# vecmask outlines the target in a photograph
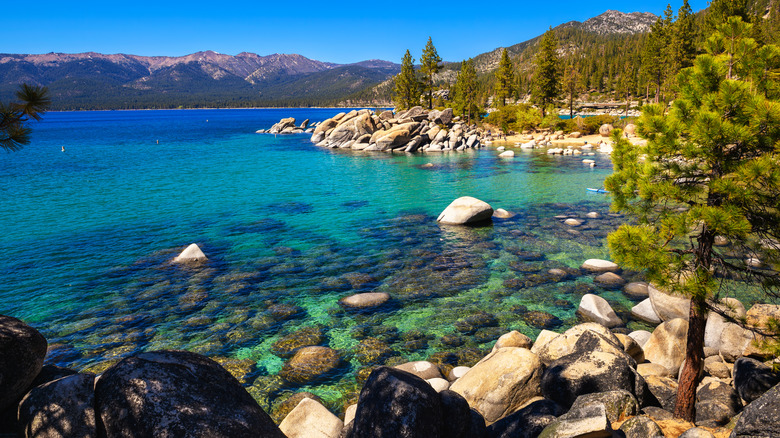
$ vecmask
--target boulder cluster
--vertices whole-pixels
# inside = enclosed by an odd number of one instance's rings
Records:
[[[273,421],[229,371],[209,358],[187,351],[161,351],[140,353],[121,360],[99,376],[44,364],[48,342],[38,331],[17,319],[0,315],[0,433],[28,437],[111,437],[172,436],[376,438],[380,437],[647,437],[674,436],[697,437],[780,437],[780,376],[770,365],[769,356],[754,347],[721,313],[745,317],[749,324],[759,325],[780,314],[780,306],[759,304],[746,311],[736,299],[720,302],[724,313],[712,312],[707,323],[704,376],[697,390],[695,424],[673,419],[679,371],[682,367],[688,322],[682,300],[646,284],[616,282],[618,267],[609,260],[586,260],[581,269],[623,288],[630,296],[647,296],[652,310],[661,322],[653,331],[626,331],[620,319],[600,297],[584,295],[578,313],[588,321],[560,333],[544,330],[533,340],[514,330],[499,337],[490,353],[471,367],[448,367],[428,361],[411,362],[392,367],[374,367],[363,386],[356,403],[347,407],[343,419],[331,413],[313,394],[301,393],[284,417]],[[290,382],[312,373],[323,376],[341,364],[325,347],[293,348],[281,374]],[[366,297],[373,305],[386,302],[387,296]],[[360,306],[358,301],[344,305]]]
[[[296,125],[296,121],[295,118],[284,118],[270,128],[257,130],[256,133],[263,134],[293,134],[310,133],[314,132],[315,128],[319,123],[311,124],[309,119],[304,120],[300,125]]]
[[[419,106],[396,113],[389,110],[378,113],[368,109],[354,110],[347,113],[342,112],[331,118],[316,124],[315,128],[308,128],[305,132],[312,132],[311,141],[319,146],[333,148],[372,151],[434,152],[457,151],[482,147],[483,131],[475,126],[461,123],[459,117],[453,117],[453,110],[449,108],[442,110],[426,110]],[[288,133],[303,132],[300,127],[296,128],[294,119],[284,119],[266,131],[257,131],[261,133]]]

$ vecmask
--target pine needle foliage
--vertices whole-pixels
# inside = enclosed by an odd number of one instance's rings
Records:
[[[514,94],[515,90],[515,76],[514,67],[506,49],[504,47],[498,67],[495,74],[495,81],[494,96],[496,100],[500,101],[502,106],[506,105],[506,99]]]
[[[558,55],[558,42],[554,31],[550,28],[542,37],[540,44],[540,49],[536,57],[531,98],[533,102],[541,108],[543,117],[547,107],[555,102],[561,91],[561,70],[560,61]]]
[[[408,49],[402,59],[401,72],[394,78],[394,93],[393,100],[398,110],[407,109],[419,105],[421,94],[419,87],[419,82],[414,67],[414,60],[409,51]]]
[[[469,124],[478,117],[481,111],[478,105],[478,89],[477,74],[472,58],[463,62],[460,70],[457,76],[455,87],[454,110],[466,119]]]
[[[47,111],[51,104],[51,100],[48,96],[48,91],[45,87],[41,87],[22,84],[16,94],[18,101],[5,104],[0,101],[0,148],[8,152],[20,150],[24,146],[30,143],[30,136],[32,131],[28,124],[29,120],[40,120],[43,114]]]
[[[440,69],[439,63],[442,61],[438,54],[436,49],[432,42],[431,36],[429,38],[426,45],[422,52],[420,72],[424,78],[422,85],[423,90],[427,97],[428,108],[433,110],[433,99],[432,95],[434,86],[433,80],[434,76]]]
[[[637,148],[621,137],[619,129],[614,132],[615,151],[613,155],[614,172],[604,183],[613,194],[613,209],[633,213],[640,222],[635,225],[623,225],[608,237],[609,248],[615,261],[627,268],[645,270],[648,279],[661,288],[691,297],[685,366],[680,375],[675,415],[691,422],[695,419],[695,392],[703,362],[704,327],[710,303],[728,293],[727,279],[761,285],[768,294],[776,297],[780,283],[780,212],[777,201],[780,197],[780,101],[762,92],[775,86],[760,70],[756,59],[762,50],[775,54],[777,47],[758,48],[750,35],[752,26],[738,17],[729,17],[707,41],[708,53],[698,56],[691,67],[682,70],[677,77],[677,96],[668,112],[663,104],[646,105],[638,122],[639,133],[649,141],[645,147]],[[725,237],[730,242],[730,247],[719,247],[714,244],[716,238]],[[758,269],[748,259],[758,257],[768,268]],[[770,67],[780,62],[780,56],[769,60]]]

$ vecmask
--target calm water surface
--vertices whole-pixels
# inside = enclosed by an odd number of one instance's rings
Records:
[[[272,411],[291,392],[308,389],[321,397],[336,413],[357,396],[357,379],[374,365],[430,358],[449,365],[474,363],[504,331],[515,329],[534,337],[542,327],[563,328],[577,323],[576,306],[583,293],[598,292],[623,312],[633,305],[618,292],[597,289],[590,278],[576,273],[563,281],[546,275],[549,268],[576,268],[587,258],[607,258],[604,236],[623,220],[608,214],[608,196],[586,193],[585,187],[600,187],[612,168],[607,156],[596,155],[596,168],[581,165],[582,157],[565,157],[518,150],[514,160],[499,159],[494,149],[435,155],[374,154],[322,149],[310,144],[308,135],[278,136],[253,134],[287,116],[319,122],[339,112],[331,109],[256,110],[124,111],[52,113],[34,127],[33,145],[0,158],[0,200],[4,215],[0,240],[0,313],[19,317],[39,329],[54,346],[47,362],[97,373],[129,353],[166,348],[185,349],[209,355],[225,364],[263,405]],[[340,351],[344,364],[328,378],[302,384],[287,382],[277,376],[290,352],[283,351],[294,334]],[[482,228],[441,227],[434,219],[455,197],[472,195],[518,215]],[[339,308],[338,298],[365,291],[387,291],[393,298],[384,309],[356,315]],[[211,259],[200,267],[180,267],[168,263],[179,251],[195,241]],[[591,210],[602,214],[573,231],[554,216],[584,217]]]

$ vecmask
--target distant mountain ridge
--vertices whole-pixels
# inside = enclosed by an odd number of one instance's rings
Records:
[[[264,56],[246,52],[233,56],[210,51],[205,51],[179,57],[103,54],[92,52],[74,54],[52,53],[35,55],[0,54],[0,100],[11,99],[17,84],[25,83],[50,87],[55,109],[132,108],[184,106],[205,106],[283,104],[290,100],[299,105],[303,99],[313,102],[340,97],[381,82],[400,71],[400,66],[389,61],[373,60],[343,65],[313,60],[297,54],[275,54]]]
[[[48,86],[56,109],[103,109],[223,106],[286,106],[331,105],[340,102],[388,103],[392,77],[400,71],[400,65],[382,60],[370,60],[343,65],[313,60],[297,54],[275,54],[263,56],[245,51],[233,56],[210,51],[205,51],[177,57],[120,54],[80,53],[76,54],[54,53],[31,55],[0,54],[0,101],[12,100],[18,84],[23,83]],[[649,31],[658,17],[651,13],[639,12],[626,13],[610,10],[583,22],[573,21],[555,27],[564,49],[572,44],[572,38],[576,38],[579,44],[600,44],[606,39],[627,37]],[[506,48],[511,57],[527,65],[540,36]],[[496,69],[503,47],[473,57],[478,72],[485,74]],[[453,83],[458,64],[445,65],[436,79]]]

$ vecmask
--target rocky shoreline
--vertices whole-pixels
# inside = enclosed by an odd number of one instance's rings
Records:
[[[463,123],[459,117],[454,117],[452,108],[428,111],[419,106],[396,113],[389,110],[379,113],[366,109],[344,112],[309,127],[306,122],[297,127],[293,118],[284,119],[267,130],[260,130],[256,133],[277,134],[312,133],[311,141],[321,147],[370,151],[399,152],[434,152],[461,151],[483,147],[490,138],[490,134],[475,125]]]
[[[607,301],[595,294],[583,295],[577,312],[584,322],[561,333],[544,330],[534,340],[514,330],[499,336],[491,352],[469,367],[422,361],[372,368],[365,378],[357,403],[347,406],[341,419],[320,403],[314,394],[298,393],[287,400],[283,416],[274,421],[229,371],[205,356],[183,351],[146,352],[126,357],[98,376],[45,364],[48,342],[37,330],[12,317],[0,315],[0,435],[34,437],[96,436],[365,437],[658,437],[780,437],[780,375],[772,370],[773,358],[755,346],[760,337],[755,331],[780,315],[779,305],[757,304],[748,309],[732,298],[711,304],[721,312],[710,312],[705,328],[705,373],[697,392],[695,425],[672,419],[678,375],[683,363],[689,301],[642,282],[625,283],[620,267],[610,261],[593,259],[584,261],[579,270],[596,283],[622,289],[627,296],[645,298],[631,310],[631,317],[656,325],[654,331],[629,331]],[[291,350],[281,374],[289,381],[314,375],[323,376],[339,365],[338,353],[326,346],[300,345]],[[478,199],[466,197],[454,201],[437,219],[444,225],[481,224],[500,212]],[[343,298],[342,307],[369,308],[392,299],[387,294],[366,292]],[[192,244],[174,260],[178,263],[201,262],[206,256]],[[745,327],[728,321],[721,313],[746,321]],[[477,313],[468,322],[477,328],[483,322]],[[567,275],[551,269],[550,275]]]

